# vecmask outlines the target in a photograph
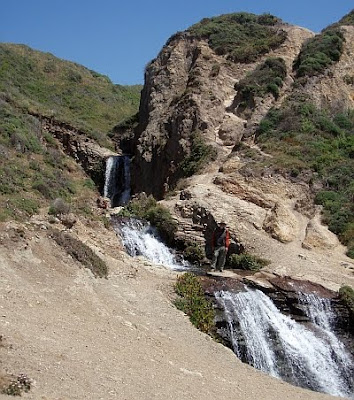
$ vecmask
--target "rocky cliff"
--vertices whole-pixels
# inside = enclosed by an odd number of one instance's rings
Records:
[[[245,133],[250,134],[268,110],[288,92],[292,81],[292,63],[300,50],[302,43],[314,34],[306,29],[283,24],[276,28],[286,32],[286,39],[279,47],[249,63],[230,62],[225,56],[216,54],[206,40],[200,39],[188,31],[176,34],[167,43],[156,58],[147,66],[145,74],[145,83],[142,95],[139,114],[140,122],[131,148],[135,157],[134,181],[137,191],[145,191],[161,198],[166,191],[175,185],[177,180],[183,176],[178,164],[191,152],[191,135],[197,131],[206,142],[216,149],[220,158],[228,154],[231,148],[244,137]],[[270,94],[262,98],[257,98],[247,115],[237,111],[239,100],[234,86],[268,57],[282,57],[286,65],[286,75],[279,99],[276,99]]]
[[[170,38],[157,57],[146,68],[139,114],[139,122],[125,143],[125,149],[133,154],[132,172],[133,192],[143,191],[160,199],[165,197],[164,204],[169,207],[179,222],[179,237],[188,236],[198,243],[206,243],[210,227],[197,210],[212,216],[211,220],[227,219],[232,235],[248,250],[271,260],[270,270],[301,278],[305,276],[336,290],[345,282],[354,284],[353,264],[345,255],[346,249],[321,222],[321,207],[314,205],[315,188],[313,174],[305,169],[300,177],[283,172],[287,168],[279,168],[274,156],[261,150],[256,139],[259,125],[270,110],[281,109],[292,96],[305,97],[316,106],[333,110],[353,109],[353,85],[349,77],[353,76],[354,65],[349,56],[354,52],[352,37],[354,28],[348,25],[340,27],[344,45],[340,58],[318,75],[300,79],[293,65],[305,43],[314,37],[313,32],[278,21],[270,26],[273,37],[281,36],[276,45],[240,60],[212,45],[212,36],[198,35],[193,27]],[[186,163],[196,162],[206,148],[209,158],[194,175],[186,170]],[[314,264],[322,264],[321,277],[315,271]],[[214,21],[208,20],[200,23],[203,28]]]

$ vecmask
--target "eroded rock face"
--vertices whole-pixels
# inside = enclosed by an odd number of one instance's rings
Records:
[[[244,247],[246,252],[270,260],[268,270],[297,278],[305,277],[337,291],[343,283],[354,284],[354,275],[341,264],[348,261],[343,246],[335,244],[326,227],[321,225],[314,206],[310,176],[284,177],[270,160],[272,156],[262,151],[253,140],[260,122],[271,107],[279,107],[294,90],[293,62],[305,40],[313,36],[313,32],[297,27],[286,25],[280,27],[287,31],[287,38],[281,46],[250,64],[231,63],[222,56],[215,54],[206,41],[196,39],[187,32],[178,33],[169,40],[156,58],[146,67],[144,88],[142,94],[138,126],[124,144],[132,153],[132,192],[152,194],[168,208],[179,223],[176,241],[190,240],[202,246],[207,246],[209,227],[221,220],[226,220],[231,234]],[[268,94],[263,97],[254,97],[254,102],[245,111],[240,106],[237,85],[247,74],[253,71],[269,57],[282,57],[286,66],[286,76],[278,97]],[[217,151],[217,157],[191,177],[182,179],[181,163],[190,155],[192,134],[196,132]],[[195,213],[197,209],[204,210],[210,221],[196,221]],[[349,59],[345,55],[342,67],[341,77],[350,70]],[[315,82],[320,86],[322,77],[311,79],[306,83],[309,93]],[[350,39],[348,35],[346,51],[350,51]],[[261,167],[255,169],[253,160],[258,161]]]
[[[280,204],[276,204],[270,211],[264,221],[263,225],[263,229],[271,234],[272,237],[278,240],[283,243],[291,242],[297,235],[298,225],[297,221],[293,215],[287,210],[287,208]]]
[[[89,139],[86,134],[69,125],[56,120],[52,118],[48,118],[41,116],[42,129],[55,137],[61,144],[65,153],[73,157],[75,161],[79,163],[101,191],[103,190],[104,182],[104,175],[106,163],[106,159],[111,156],[116,156],[117,154],[110,150],[102,147],[92,140]]]
[[[353,80],[349,78],[353,76],[354,35],[354,26],[344,26],[341,28],[345,39],[343,52],[339,61],[329,68],[324,75],[313,77],[307,81],[305,86],[303,89],[318,108],[329,109],[333,112],[337,112],[343,110],[349,110],[354,108],[354,85]]]
[[[205,41],[196,39],[188,32],[178,33],[169,40],[156,58],[147,66],[145,74],[145,84],[143,89],[139,114],[139,125],[132,140],[135,144],[129,147],[134,151],[134,160],[132,170],[133,192],[143,191],[160,199],[170,189],[174,187],[177,181],[183,174],[180,168],[181,161],[190,153],[192,133],[198,132],[207,143],[213,145],[222,157],[228,151],[224,146],[232,146],[244,139],[249,140],[258,124],[266,113],[277,101],[272,95],[258,99],[247,115],[239,115],[235,106],[237,95],[235,84],[269,56],[283,58],[288,69],[288,75],[282,90],[282,96],[288,91],[292,82],[291,74],[292,62],[298,53],[303,41],[313,35],[309,30],[285,25],[280,28],[287,30],[287,39],[279,48],[260,58],[258,62],[247,64],[230,63],[225,57],[215,54]]]

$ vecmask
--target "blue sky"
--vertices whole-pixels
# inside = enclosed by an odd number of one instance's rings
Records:
[[[144,68],[147,63],[156,56],[169,37],[176,32],[184,30],[204,18],[232,12],[244,11],[260,14],[268,12],[281,18],[286,22],[302,26],[317,32],[339,19],[353,8],[352,0],[298,0],[294,1],[284,0],[251,0],[245,1],[233,0],[177,0],[172,2],[160,0],[130,0],[126,1],[102,0],[100,2],[88,0],[0,0],[1,8],[0,41],[26,44],[35,49],[51,53],[58,57],[78,63],[110,77],[114,83],[125,84],[143,83]]]

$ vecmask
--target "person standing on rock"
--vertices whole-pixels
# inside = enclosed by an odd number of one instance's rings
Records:
[[[214,271],[217,269],[222,272],[224,268],[226,260],[227,251],[230,244],[230,235],[225,222],[221,221],[218,225],[218,227],[214,230],[212,238],[212,242],[213,256],[211,266],[211,270]]]

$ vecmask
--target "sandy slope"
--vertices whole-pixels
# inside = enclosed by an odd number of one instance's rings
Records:
[[[329,396],[294,387],[263,374],[240,362],[230,350],[215,342],[192,326],[187,317],[171,304],[172,293],[171,286],[177,274],[151,265],[144,261],[130,258],[117,249],[115,236],[110,232],[78,225],[76,229],[84,241],[90,243],[93,236],[101,239],[100,251],[109,264],[110,272],[108,279],[95,279],[87,269],[83,269],[47,237],[46,229],[27,225],[24,237],[8,237],[8,226],[3,225],[1,230],[0,263],[0,320],[1,324],[0,333],[3,337],[0,355],[2,370],[14,374],[25,373],[35,380],[34,388],[23,398],[48,400],[81,399],[207,399],[325,399]],[[9,396],[0,395],[3,400]]]

